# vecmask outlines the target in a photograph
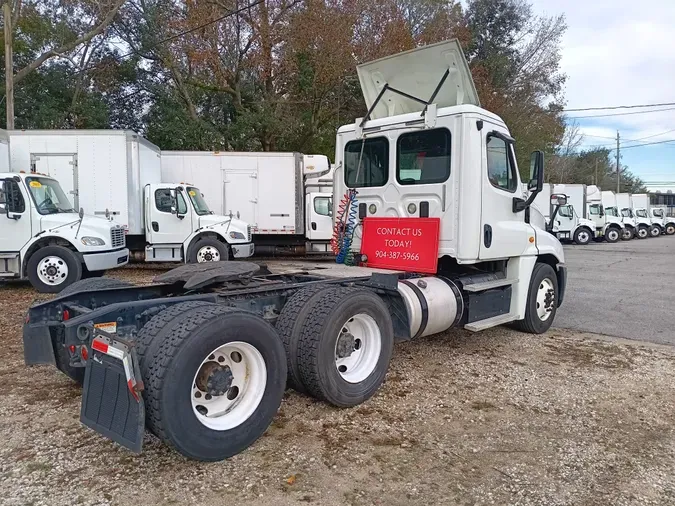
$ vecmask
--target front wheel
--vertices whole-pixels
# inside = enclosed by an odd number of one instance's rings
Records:
[[[635,234],[634,229],[630,228],[631,227],[626,227],[623,231],[622,236],[622,240],[631,240],[634,238]]]
[[[188,309],[179,317],[170,319],[162,331],[164,336],[155,352],[145,354],[147,372],[144,376],[147,422],[152,432],[187,457],[204,461],[218,461],[239,453],[256,441],[269,426],[282,401],[287,374],[284,348],[275,329],[260,317],[255,314],[217,305],[208,305]]]
[[[649,237],[649,229],[647,226],[643,225],[639,227],[637,231],[637,238],[642,239]]]
[[[671,223],[670,223],[666,225],[665,230],[666,235],[671,235],[675,234],[675,224]]]
[[[81,279],[82,275],[82,264],[74,252],[67,248],[62,246],[47,246],[39,249],[29,258],[27,266],[28,272],[28,278],[33,287],[43,293],[57,293],[73,283]]]
[[[555,317],[557,309],[558,293],[558,285],[556,273],[550,265],[542,263],[537,263],[533,269],[528,292],[525,315],[525,319],[515,322],[516,328],[521,331],[536,334],[540,334],[546,332],[551,326]]]
[[[605,238],[608,243],[616,243],[621,237],[621,233],[619,229],[613,227],[608,229],[605,235]]]
[[[574,242],[579,245],[585,245],[589,243],[591,239],[591,233],[585,228],[580,228],[575,232],[574,237]]]
[[[212,237],[204,237],[190,245],[188,253],[188,263],[201,263],[210,262],[227,261],[229,256],[227,245]]]
[[[657,225],[652,225],[649,230],[649,235],[652,237],[657,237],[661,234],[660,229]]]

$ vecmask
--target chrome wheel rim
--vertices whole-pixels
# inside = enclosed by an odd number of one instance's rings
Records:
[[[208,245],[200,248],[197,253],[197,263],[211,262],[215,262],[220,261],[221,257],[218,249],[212,246]]]
[[[366,379],[376,369],[382,348],[382,338],[380,329],[374,318],[367,314],[361,313],[354,316],[344,323],[337,337],[335,348],[335,365],[341,377],[349,383],[358,383]]]
[[[545,278],[540,283],[537,290],[536,305],[537,315],[541,321],[545,321],[549,319],[553,310],[555,299],[555,292],[553,283],[549,278]]]
[[[66,281],[69,271],[66,261],[60,257],[56,256],[47,256],[38,262],[37,270],[37,274],[40,281],[47,285],[53,286],[57,286]]]

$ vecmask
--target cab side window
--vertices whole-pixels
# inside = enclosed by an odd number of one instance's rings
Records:
[[[488,177],[492,185],[500,189],[511,192],[515,192],[517,185],[517,179],[514,165],[512,161],[510,146],[507,141],[494,135],[488,135],[487,140],[487,165]]]
[[[5,212],[9,204],[9,206],[11,211],[17,213],[21,213],[25,212],[25,202],[18,185],[15,181],[9,181],[0,180],[0,212]]]
[[[171,213],[171,209],[173,201],[170,189],[159,189],[155,191],[155,204],[158,211],[167,213]],[[187,214],[187,206],[182,194],[179,190],[176,195],[178,214]]]

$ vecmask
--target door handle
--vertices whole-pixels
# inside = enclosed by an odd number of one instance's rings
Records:
[[[484,244],[487,249],[491,246],[492,238],[492,229],[490,225],[486,224],[485,226],[484,224]]]
[[[152,223],[152,228],[154,232],[158,232],[159,230],[159,226],[158,222],[154,221]]]
[[[316,222],[311,222],[311,226],[312,230],[316,230],[317,228]]]

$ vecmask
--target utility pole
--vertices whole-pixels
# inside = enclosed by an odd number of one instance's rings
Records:
[[[596,156],[595,163],[594,185],[598,185],[598,176],[597,172],[598,166],[598,161]]]
[[[616,193],[620,193],[620,135],[618,129],[617,132],[617,139],[616,137],[617,145],[616,164],[617,184],[617,189]]]
[[[6,83],[6,128],[10,130],[14,129],[14,98],[13,75],[12,33],[12,28],[11,23],[12,17],[10,1],[6,0],[3,6],[4,28],[5,67]]]

